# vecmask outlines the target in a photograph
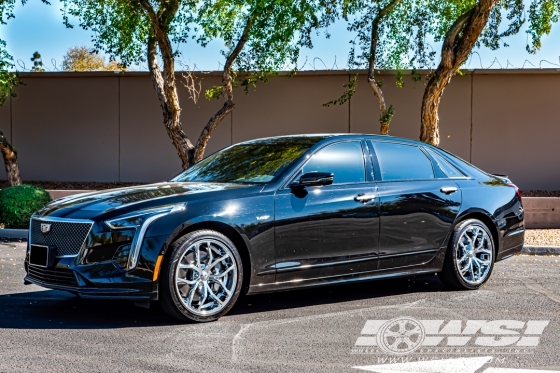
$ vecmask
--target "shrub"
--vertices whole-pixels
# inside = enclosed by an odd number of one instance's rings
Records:
[[[49,193],[42,188],[31,185],[19,185],[0,190],[0,223],[4,224],[6,228],[28,228],[31,215],[51,201]]]

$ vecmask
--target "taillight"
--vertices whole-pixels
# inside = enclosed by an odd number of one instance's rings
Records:
[[[521,191],[515,184],[511,183],[507,184],[507,185],[512,187],[515,188],[516,192],[517,196],[518,195],[520,202],[522,202],[522,195]]]

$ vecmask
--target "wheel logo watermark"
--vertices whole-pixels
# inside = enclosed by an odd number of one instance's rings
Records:
[[[390,320],[367,320],[352,349],[352,354],[377,354],[402,356],[415,353],[423,355],[444,354],[466,355],[497,354],[505,355],[524,354],[532,354],[539,345],[541,336],[550,321],[546,320],[438,320],[420,320],[410,317],[400,317]]]
[[[396,354],[400,355],[410,353],[420,348],[425,338],[425,333],[424,326],[416,319],[408,317],[401,317],[389,321],[382,325],[376,337],[377,346],[386,353]]]

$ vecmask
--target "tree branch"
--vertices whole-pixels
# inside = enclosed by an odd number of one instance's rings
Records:
[[[392,0],[389,4],[382,8],[372,22],[371,31],[371,40],[368,70],[368,83],[378,101],[380,113],[380,121],[386,120],[388,112],[383,93],[381,89],[375,80],[375,69],[377,46],[379,35],[379,26],[382,19],[402,0]],[[381,133],[388,133],[388,123],[381,122]]]
[[[251,28],[258,14],[255,9],[248,18],[242,33],[235,47],[228,56],[225,63],[222,77],[223,91],[225,102],[221,109],[214,115],[210,119],[200,135],[196,145],[194,158],[195,162],[200,161],[203,157],[205,149],[212,133],[218,125],[229,113],[233,111],[235,104],[233,100],[233,79],[231,71],[233,64],[248,40]]]

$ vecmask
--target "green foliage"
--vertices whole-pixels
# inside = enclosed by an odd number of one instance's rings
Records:
[[[404,86],[404,73],[402,70],[398,69],[396,71],[396,86],[399,88],[403,88]]]
[[[351,99],[355,92],[356,91],[358,74],[351,78],[347,84],[343,84],[343,87],[346,88],[344,92],[340,98],[330,101],[324,104],[323,105],[323,106],[328,107],[332,105],[341,105]]]
[[[0,222],[4,224],[7,228],[28,228],[31,215],[51,201],[49,193],[42,188],[31,185],[19,185],[0,190]]]
[[[43,67],[42,58],[39,52],[37,50],[35,53],[34,51],[32,58],[30,59],[33,63],[33,67],[31,69],[32,72],[43,72],[45,71]]]
[[[236,57],[231,68],[241,80],[234,80],[234,87],[243,86],[246,94],[252,86],[254,90],[258,82],[267,82],[269,75],[274,74],[279,70],[288,69],[295,73],[301,47],[312,48],[311,37],[312,30],[320,26],[320,16],[325,9],[321,0],[255,0],[251,1],[239,0],[208,0],[200,2],[195,22],[201,29],[197,41],[204,47],[213,39],[223,39],[226,49],[221,51],[226,61],[237,52],[236,48],[241,39],[245,37],[245,44]],[[219,98],[222,93],[218,87],[212,87],[205,92],[208,99]]]
[[[534,54],[537,50],[541,48],[541,37],[550,33],[553,23],[557,23],[559,21],[560,13],[560,0],[533,0],[529,8],[528,16],[529,22],[529,28],[527,32],[530,38],[530,42],[526,47],[527,51]]]
[[[79,19],[79,26],[86,30],[91,30],[93,34],[92,39],[94,47],[92,52],[105,51],[111,61],[119,59],[123,67],[141,63],[146,61],[146,49],[151,26],[150,20],[145,10],[138,1],[126,0],[105,0],[101,1],[81,0],[61,0],[63,5],[63,15],[65,27],[74,28],[69,17],[75,17]],[[154,0],[149,2],[156,10],[177,5],[177,12],[165,12],[157,13],[161,16],[165,13],[170,19],[164,20],[165,26],[164,30],[175,45],[185,42],[192,37],[190,33],[193,19],[193,14],[195,1],[190,0],[184,1],[177,1]],[[174,51],[174,56],[178,55],[178,51]]]
[[[379,120],[381,124],[382,123],[390,123],[395,112],[393,105],[390,105],[385,115],[381,116]]]
[[[10,71],[14,68],[12,56],[7,51],[7,46],[5,41],[0,39],[0,106],[3,105],[8,97],[16,97],[15,87],[21,84],[20,80],[16,72]],[[17,0],[0,0],[0,25],[6,25],[8,20],[15,17],[14,12],[14,8]],[[51,4],[46,0],[40,0],[46,4]],[[24,5],[27,0],[23,0],[20,2]]]
[[[16,97],[15,87],[21,83],[17,74],[9,70],[13,68],[12,57],[6,50],[6,44],[4,40],[0,40],[0,106],[2,106],[5,102],[8,97]]]
[[[242,78],[238,78],[238,73],[234,70],[232,73],[233,85],[233,89],[241,86],[245,88],[244,89],[245,94],[249,94],[249,88],[251,87],[256,91],[256,86],[259,81],[264,83],[268,82],[269,75],[278,73],[274,71],[270,72],[258,71],[254,71],[248,72],[243,74]],[[223,85],[216,85],[209,88],[205,91],[205,95],[206,99],[210,100],[215,99],[219,99],[223,94]]]
[[[422,0],[400,0],[394,7],[380,22],[378,28],[378,38],[375,69],[391,69],[426,68],[432,64],[436,53],[431,48],[426,41],[427,33],[427,22],[433,22],[432,10],[428,9]],[[351,48],[348,61],[350,68],[367,68],[370,55],[372,35],[371,30],[373,22],[381,10],[391,3],[391,0],[372,1],[350,0],[342,0],[342,17],[348,21],[348,30],[355,33],[356,37],[351,42]]]

